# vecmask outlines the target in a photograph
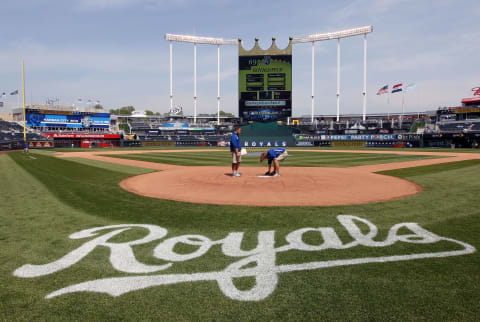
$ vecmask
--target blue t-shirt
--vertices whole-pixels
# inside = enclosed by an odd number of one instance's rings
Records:
[[[267,154],[268,162],[269,166],[272,163],[273,159],[277,158],[280,155],[286,151],[284,148],[274,148],[269,150],[268,150]]]
[[[234,132],[231,137],[230,144],[230,150],[231,152],[235,152],[235,147],[236,149],[237,147],[238,151],[241,151],[241,146],[239,138],[239,136]]]

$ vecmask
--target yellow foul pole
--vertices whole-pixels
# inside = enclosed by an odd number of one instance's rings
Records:
[[[23,105],[23,124],[24,140],[26,143],[26,124],[25,105],[25,79],[24,66],[24,62],[22,59],[22,87]]]

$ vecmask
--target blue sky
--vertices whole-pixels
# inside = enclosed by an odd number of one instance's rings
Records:
[[[457,106],[462,98],[472,96],[471,88],[480,86],[480,1],[441,0],[433,1],[405,0],[295,1],[165,0],[3,0],[0,11],[0,91],[9,93],[21,86],[21,60],[25,59],[27,87],[26,103],[44,103],[47,98],[56,97],[65,105],[75,103],[78,98],[98,100],[108,109],[132,104],[138,110],[148,109],[167,113],[169,106],[169,50],[163,34],[172,33],[242,39],[246,48],[253,46],[254,38],[259,37],[262,48],[268,48],[274,35],[280,48],[287,46],[288,37],[333,31],[372,24],[375,31],[368,36],[367,112],[395,112],[401,110],[401,94],[393,94],[388,105],[386,95],[376,96],[377,90],[386,84],[392,85],[398,82],[417,83],[417,89],[406,94],[406,111],[434,110],[437,106]],[[361,36],[342,40],[341,113],[361,113],[363,78],[363,41]],[[333,115],[336,111],[336,41],[316,43],[316,106],[316,113]],[[216,109],[216,46],[199,45],[197,51],[198,113],[214,113]],[[174,44],[174,105],[181,105],[187,114],[193,114],[193,46],[189,44]],[[311,44],[294,45],[293,68],[293,115],[298,116],[310,113],[311,73]],[[222,109],[237,114],[237,47],[221,47]],[[14,107],[17,103],[16,97],[7,95],[7,106]]]

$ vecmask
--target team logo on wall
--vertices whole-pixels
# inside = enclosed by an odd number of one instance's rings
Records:
[[[183,110],[184,109],[180,106],[176,106],[178,107],[172,107],[169,111],[170,114],[172,115],[176,115],[180,114]]]
[[[202,235],[192,234],[166,238],[168,233],[167,229],[154,225],[140,224],[113,225],[88,229],[69,235],[70,239],[88,239],[84,244],[57,260],[43,265],[25,264],[13,272],[14,276],[24,278],[35,278],[52,274],[68,268],[76,264],[98,247],[106,247],[110,249],[109,259],[113,268],[122,273],[120,277],[112,277],[87,281],[62,288],[47,295],[46,299],[77,292],[96,292],[116,296],[143,289],[181,283],[189,283],[205,281],[215,281],[223,294],[231,299],[241,301],[260,301],[270,296],[275,290],[279,279],[279,275],[283,273],[371,263],[381,263],[456,256],[474,253],[476,249],[471,245],[454,239],[439,236],[426,230],[415,223],[400,223],[392,226],[384,240],[379,240],[377,227],[368,220],[349,215],[338,215],[337,219],[349,235],[348,242],[340,238],[333,227],[309,227],[296,230],[285,236],[285,243],[281,246],[275,245],[275,230],[259,231],[257,247],[246,250],[242,249],[243,232],[231,232],[219,240],[212,240]],[[346,257],[299,263],[277,264],[277,254],[290,251],[311,252],[327,252],[331,250],[339,251],[354,248],[387,248],[396,244],[413,245],[420,250],[414,252],[410,249],[404,252],[392,253],[390,249],[386,251],[384,256],[379,256],[380,250],[376,251],[377,257],[369,253],[364,256]],[[167,272],[169,268],[205,255],[211,248],[215,248],[230,260],[226,267],[218,271],[197,272],[176,274]],[[133,246],[154,242],[158,243],[153,250],[153,258],[163,261],[156,265],[144,264],[137,260]],[[117,236],[132,229],[141,229],[148,232],[143,238],[126,242],[115,242],[111,239],[119,240]],[[255,284],[249,289],[238,289],[233,280],[243,277],[255,277]],[[423,246],[442,242],[442,249],[448,245],[451,250],[422,252]],[[317,234],[323,243],[314,245],[306,243],[302,236],[306,234]],[[174,250],[180,244],[189,245],[193,250],[189,253],[178,253]]]
[[[268,65],[266,66],[270,65],[271,61],[271,57],[269,56],[265,56],[264,61],[265,65]]]
[[[474,87],[476,88],[472,88],[473,94],[473,95],[477,96],[480,95],[480,87]]]
[[[83,119],[82,117],[81,123],[83,127],[88,128],[92,125],[92,119],[90,117],[86,116]]]

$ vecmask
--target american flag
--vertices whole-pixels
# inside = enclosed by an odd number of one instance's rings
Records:
[[[389,93],[388,89],[388,85],[386,85],[380,89],[379,90],[377,93],[377,95],[381,95],[387,93]]]
[[[392,93],[401,92],[402,90],[402,88],[403,84],[401,83],[394,85],[392,89]]]

